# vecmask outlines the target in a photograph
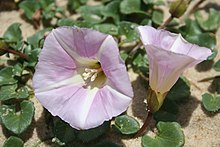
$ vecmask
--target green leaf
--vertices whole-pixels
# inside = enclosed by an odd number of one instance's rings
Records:
[[[17,88],[17,84],[12,85],[2,86],[0,89],[0,99],[1,101],[10,99],[18,97],[17,96],[16,90]]]
[[[163,23],[163,19],[164,15],[163,11],[159,10],[154,10],[152,15],[152,19],[153,23],[155,23],[157,25],[161,25]]]
[[[155,114],[154,112],[154,117],[156,121],[176,121],[178,117],[179,111],[178,107],[179,107],[180,102],[183,102],[187,100],[187,98],[189,98],[191,93],[190,91],[190,87],[187,81],[184,77],[180,77],[173,87],[171,89],[167,95],[163,104],[161,108]]]
[[[18,111],[16,111],[16,106],[14,105],[9,105],[11,106],[5,105],[1,105],[0,108],[0,115],[2,122],[6,128],[16,134],[20,134],[25,131],[30,124],[31,124],[34,114],[34,106],[32,102],[25,100],[24,101],[20,103],[20,110]]]
[[[141,4],[141,0],[123,0],[120,4],[120,10],[122,14],[129,14],[133,13],[141,11],[140,10]]]
[[[122,60],[127,61],[125,60],[129,57],[128,53],[122,50],[121,52],[120,50],[120,55],[122,59]]]
[[[17,83],[17,80],[14,79],[13,71],[13,67],[6,67],[0,70],[0,86],[5,85]]]
[[[66,144],[76,139],[76,136],[77,130],[73,128],[68,124],[60,119],[56,119],[58,120],[54,120],[54,125],[53,130],[55,137],[59,139],[62,142]]]
[[[38,60],[38,56],[41,50],[41,48],[38,48],[32,49],[32,47],[33,46],[29,45],[25,47],[24,50],[24,51],[27,56],[27,63],[25,60],[24,66],[35,67],[36,64]]]
[[[104,7],[102,12],[101,12],[106,18],[108,17],[112,17],[115,23],[118,24],[120,20],[119,12],[119,8],[120,0],[115,0],[109,3]]]
[[[67,18],[61,18],[63,19],[59,19],[57,25],[60,26],[74,26],[75,25],[75,21],[73,19]]]
[[[95,145],[95,147],[121,147],[119,145],[110,141],[103,141]]]
[[[23,69],[22,64],[18,63],[15,65],[14,66],[12,71],[13,73],[13,75],[17,76],[21,76]]]
[[[32,16],[33,16],[36,10],[40,9],[40,7],[39,2],[38,2],[34,0],[26,0],[22,1],[19,5],[19,8],[24,10],[24,13],[29,20],[32,20]]]
[[[217,29],[220,24],[220,15],[219,11],[214,10],[216,9],[210,8],[209,11],[208,15],[209,14],[207,21],[206,19],[205,21],[203,14],[202,15],[201,11],[197,11],[195,14],[195,17],[201,28],[206,31],[213,31],[217,30]]]
[[[68,0],[68,4],[67,4],[69,9],[72,11],[74,11],[82,5],[83,5],[89,0]]]
[[[121,43],[126,43],[130,42],[137,41],[139,40],[139,36],[136,30],[137,24],[125,21],[121,21],[123,22],[120,22],[119,27],[119,34],[125,37],[125,39],[123,39]]]
[[[202,103],[206,110],[210,111],[214,111],[214,112],[219,110],[220,108],[220,96],[214,95],[208,94],[210,93],[206,93],[202,95]]]
[[[215,71],[218,71],[219,73],[220,69],[220,60],[218,60],[214,65],[214,67],[213,67]]]
[[[53,10],[56,9],[55,1],[53,0],[39,0],[40,5],[42,9],[42,14],[43,18],[48,19],[52,19],[55,15],[56,11]]]
[[[190,94],[191,94],[190,90],[190,86],[188,84],[186,79],[183,78],[185,77],[180,77],[173,87],[171,89],[166,97],[168,99],[172,100],[176,102],[180,102],[188,98],[189,98]]]
[[[186,18],[185,25],[183,26],[179,29],[182,35],[186,38],[189,36],[192,36],[197,35],[202,33],[202,31],[198,24],[195,20],[187,19]]]
[[[77,12],[81,14],[81,15],[84,19],[86,21],[94,24],[98,23],[103,22],[105,18],[103,17],[102,13],[104,6],[102,5],[89,6],[85,5],[86,6],[81,6],[78,10],[77,8]]]
[[[10,25],[4,34],[3,37],[4,38],[6,42],[18,42],[22,40],[22,33],[20,28],[21,24],[19,23],[14,23]]]
[[[148,57],[147,57],[145,49],[138,49],[134,55],[133,54],[132,63],[132,67],[135,72],[139,74],[141,73],[142,74],[146,76],[147,76],[147,75],[149,71],[149,66]]]
[[[53,29],[51,28],[48,28],[44,29],[27,38],[28,45],[29,44],[33,46],[33,48],[38,48],[39,47],[39,43],[40,39],[43,39],[44,38],[44,34],[47,32],[51,31]],[[42,40],[40,45],[41,47],[42,45]]]
[[[118,27],[112,24],[108,24],[107,23],[103,24],[97,24],[93,27],[94,29],[107,34],[114,35],[118,35]]]
[[[27,86],[26,86],[19,88],[17,91],[17,98],[27,98],[29,96],[29,92]]]
[[[14,136],[10,136],[4,143],[2,147],[23,147],[24,146],[24,142],[19,138]]]
[[[174,122],[158,122],[157,126],[158,132],[158,133],[155,138],[153,138],[147,135],[144,135],[142,138],[142,146],[145,147],[181,147],[183,146],[185,141],[184,139],[184,135],[182,129],[181,131],[181,127],[178,123]]]
[[[177,120],[179,112],[178,105],[173,101],[166,98],[164,101],[163,105],[161,107],[157,112],[153,113],[154,118],[157,122],[160,121],[170,122],[175,121]]]
[[[214,49],[216,45],[216,40],[215,36],[210,34],[211,33],[203,33],[201,34],[200,34],[192,36],[187,37],[187,40],[191,42],[192,43],[197,44],[201,46],[208,47],[206,48]]]
[[[142,1],[146,4],[150,4],[154,3],[155,0],[144,0]]]
[[[79,131],[78,134],[77,138],[82,141],[87,143],[88,142],[89,142],[96,139],[106,133],[110,128],[110,121],[106,122],[105,121],[102,125],[95,128],[91,128],[93,129]]]
[[[133,117],[126,115],[121,115],[123,116],[119,116],[115,118],[115,125],[118,130],[123,134],[128,135],[133,134],[137,132],[139,130],[140,126],[137,120],[136,121]]]

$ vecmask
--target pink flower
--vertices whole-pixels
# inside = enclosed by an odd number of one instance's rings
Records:
[[[47,110],[51,112],[51,115],[58,116],[68,123],[73,127],[77,129],[88,129],[96,127],[100,125],[105,121],[109,120],[113,117],[118,115],[126,110],[131,101],[131,97],[133,97],[133,92],[124,63],[120,57],[117,45],[112,36],[108,35],[92,30],[84,28],[66,27],[59,27],[61,28],[54,29],[47,37],[39,57],[39,61],[37,65],[33,80],[33,85],[36,97]]]
[[[206,59],[212,54],[210,49],[204,47],[200,47],[197,45],[189,43],[185,40],[184,40],[180,34],[176,34],[163,30],[157,30],[152,27],[148,26],[139,26],[138,29],[139,32],[147,53],[149,62],[149,84],[152,90],[157,93],[157,98],[159,93],[161,97],[162,97],[159,103],[163,102],[163,97],[164,99],[167,92],[168,92],[178,79],[181,74],[182,74],[184,70],[197,64]]]

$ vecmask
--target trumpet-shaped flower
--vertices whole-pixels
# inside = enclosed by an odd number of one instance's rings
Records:
[[[53,30],[47,37],[39,57],[39,61],[37,65],[33,80],[33,85],[36,97],[41,103],[52,115],[57,116],[67,122],[73,127],[77,129],[87,129],[96,127],[100,125],[105,121],[109,120],[113,117],[118,115],[127,109],[133,95],[132,89],[124,63],[120,57],[117,45],[112,36],[108,35],[92,30],[84,28],[66,27],[62,27]]]
[[[149,64],[149,84],[152,90],[156,92],[157,96],[161,97],[159,101],[162,103],[164,98],[166,94],[171,88],[175,83],[184,70],[197,64],[205,60],[212,54],[210,49],[193,44],[187,42],[180,34],[176,34],[163,30],[157,30],[152,27],[148,26],[139,26],[138,29],[142,41],[145,47],[148,56]]]

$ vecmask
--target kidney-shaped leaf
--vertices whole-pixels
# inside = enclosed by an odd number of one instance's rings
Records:
[[[19,8],[23,9],[24,13],[29,20],[32,20],[32,16],[33,16],[36,10],[40,9],[40,6],[38,1],[32,0],[26,0],[22,1],[19,5]]]
[[[139,0],[123,0],[120,4],[120,9],[121,13],[125,14],[129,14],[133,13],[138,12],[140,11],[141,3],[141,1]]]
[[[107,121],[105,122],[101,125],[95,128],[94,128],[87,130],[82,130],[78,132],[77,136],[79,140],[87,143],[94,140],[103,135],[110,129],[110,121]]]
[[[8,138],[4,143],[2,147],[23,147],[24,143],[20,138],[13,136],[12,136]]]
[[[20,134],[25,131],[30,124],[31,124],[33,116],[34,116],[34,106],[32,102],[25,100],[20,104],[20,110],[16,112],[16,108],[15,105],[9,105],[11,106],[5,105],[0,106],[0,115],[2,122],[6,128],[16,134]]]
[[[14,77],[13,74],[13,67],[6,67],[0,70],[0,86],[9,84],[13,84],[17,82],[18,81],[13,78]]]
[[[21,24],[19,23],[14,23],[10,25],[4,34],[3,37],[7,42],[17,42],[22,40],[22,33],[20,28]]]
[[[220,60],[218,60],[214,65],[214,67],[213,67],[215,71],[218,71],[219,73],[220,69]]]
[[[217,29],[220,23],[220,15],[219,11],[214,10],[216,9],[211,8],[210,10],[209,8],[209,15],[207,20],[204,20],[204,16],[202,15],[200,11],[198,11],[195,13],[195,17],[197,21],[203,30],[208,31],[213,31]]]
[[[123,134],[124,134],[128,135],[136,133],[139,129],[140,127],[139,123],[132,117],[127,115],[121,115],[123,116],[119,116],[115,118],[115,125],[118,130]]]
[[[137,24],[126,21],[122,21],[121,23],[120,21],[119,28],[119,34],[125,37],[126,38],[121,41],[124,43],[126,43],[135,41],[139,40],[139,36],[136,30],[135,29],[137,26]]]
[[[158,122],[157,126],[158,132],[158,133],[155,138],[153,138],[147,135],[144,135],[142,138],[142,146],[145,147],[182,147],[185,141],[184,140],[184,135],[182,129],[181,131],[181,127],[178,123],[174,122]]]
[[[218,111],[220,108],[220,96],[212,95],[208,93],[206,93],[202,95],[202,100],[203,106],[204,106],[206,110],[211,111]]]

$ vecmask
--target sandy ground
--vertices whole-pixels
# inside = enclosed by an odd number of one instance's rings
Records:
[[[185,143],[184,147],[220,147],[220,113],[210,113],[204,110],[201,104],[201,95],[207,91],[210,87],[212,80],[205,82],[197,82],[205,78],[212,77],[220,74],[211,69],[203,71],[200,67],[205,68],[205,64],[201,64],[201,65],[191,69],[187,70],[184,74],[189,80],[191,83],[191,97],[187,103],[181,105],[180,110],[180,115],[178,121],[181,125],[183,129],[185,136]],[[21,138],[26,141],[25,146],[29,147],[34,145],[38,142],[45,139],[48,133],[46,128],[43,109],[40,103],[34,98],[30,99],[33,101],[36,109],[35,114],[34,120],[32,124],[25,134],[21,134]],[[135,96],[131,105],[128,110],[128,114],[133,116],[137,118],[141,125],[146,116],[145,105],[143,102],[146,94],[146,90],[141,83],[141,78],[136,74],[129,70],[129,74],[134,90]],[[0,20],[1,24],[0,31],[0,36],[2,36],[8,26],[15,22],[18,22],[22,24],[21,27],[23,34],[25,38],[35,33],[36,31],[31,24],[26,21],[20,16],[20,12],[16,11],[8,11],[6,12],[0,12]],[[133,139],[120,136],[112,132],[108,137],[123,146],[130,147],[137,147],[141,146],[141,138]],[[8,136],[5,130],[0,127],[0,147],[3,143]],[[220,31],[217,31],[217,37],[218,43],[217,48],[220,48]],[[213,5],[220,10],[220,2],[214,1],[210,2],[214,2],[219,4]],[[50,146],[49,144],[42,143],[38,146]],[[154,124],[153,120],[149,128],[153,129]],[[60,5],[63,5],[67,2],[63,1],[60,1]],[[215,61],[220,59],[219,53]]]

